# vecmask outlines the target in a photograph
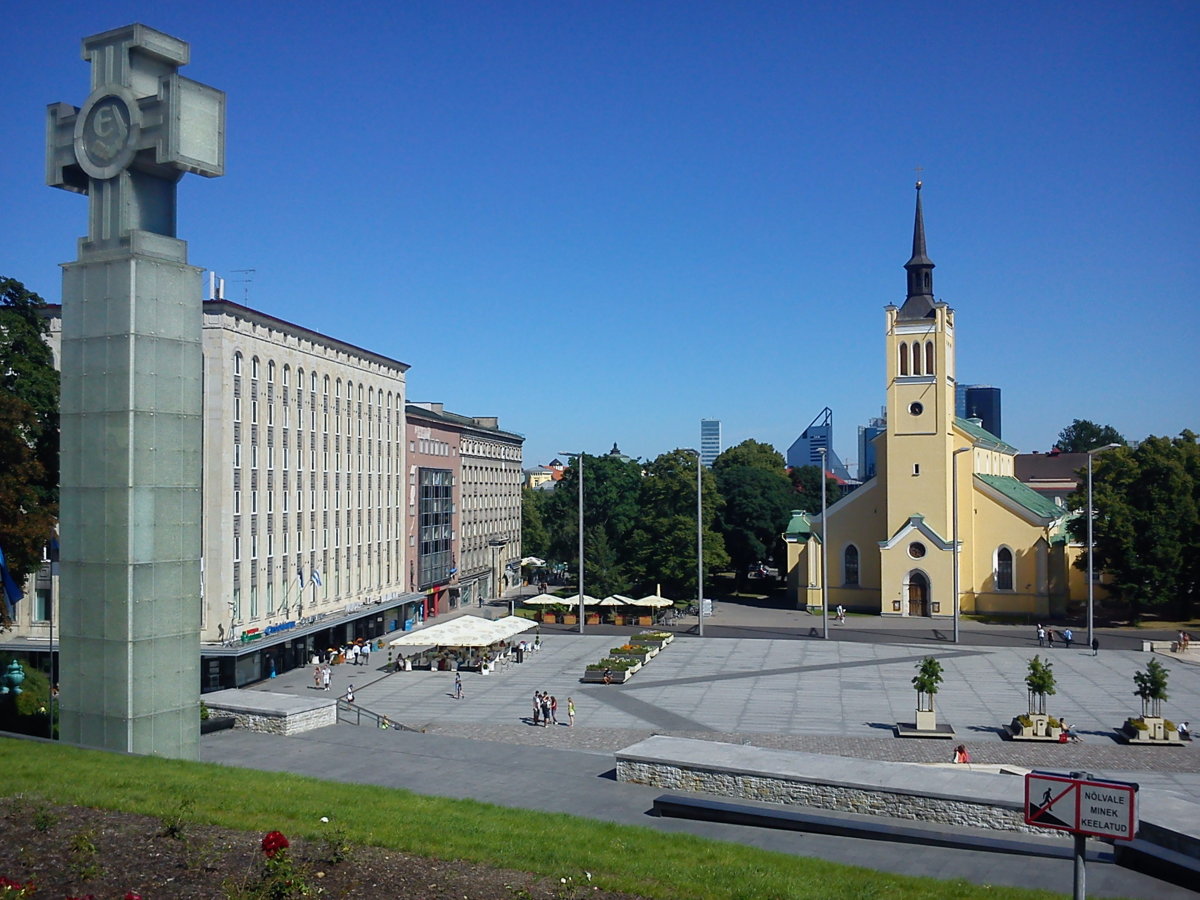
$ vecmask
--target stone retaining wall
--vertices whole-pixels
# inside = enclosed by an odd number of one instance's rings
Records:
[[[1021,780],[1002,783],[960,778],[970,773],[937,772],[903,764],[891,764],[665,736],[654,736],[615,753],[617,781],[645,784],[670,791],[705,793],[725,797],[919,821],[954,827],[975,828],[1070,837],[1066,832],[1025,825]]]
[[[206,694],[202,696],[212,716],[228,716],[235,720],[234,727],[259,732],[286,736],[336,724],[336,700],[331,698],[314,701],[266,692],[230,689]]]
[[[699,792],[783,804],[797,804],[816,808],[929,822],[945,825],[1062,836],[1066,833],[1025,825],[1022,811],[974,802],[858,788],[843,785],[796,781],[784,778],[681,767],[664,762],[655,763],[618,760],[616,780],[639,783],[670,790]]]

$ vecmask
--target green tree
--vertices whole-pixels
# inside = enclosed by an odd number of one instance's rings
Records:
[[[1179,617],[1191,616],[1200,586],[1200,456],[1196,434],[1186,430],[1176,440],[1151,436],[1134,447],[1117,449],[1093,458],[1093,490],[1095,569],[1106,573],[1109,590],[1128,605],[1135,620],[1150,608],[1170,606]],[[1086,488],[1069,497],[1069,507],[1086,513],[1071,520],[1068,527],[1075,542],[1087,543]],[[1086,570],[1086,553],[1075,564]]]
[[[792,503],[808,512],[819,513],[821,506],[821,482],[822,474],[820,466],[798,466],[789,470],[788,475],[793,491]],[[826,504],[831,505],[841,498],[841,486],[835,478],[826,474]]]
[[[1052,670],[1052,663],[1041,661],[1040,656],[1036,656],[1028,663],[1028,672],[1025,680],[1027,685],[1030,714],[1046,714],[1046,697],[1056,693],[1056,680]]]
[[[521,491],[522,505],[522,532],[521,537],[522,549],[525,555],[544,558],[549,554],[550,538],[544,522],[541,508],[543,499],[549,495],[544,492],[525,487]]]
[[[601,598],[617,593],[622,593],[629,588],[623,573],[623,568],[604,528],[600,526],[585,529],[587,552],[585,559],[586,589],[590,595]]]
[[[770,470],[744,465],[714,468],[717,484],[723,503],[716,525],[724,538],[726,548],[734,567],[738,584],[746,577],[747,568],[752,564],[773,558],[780,536],[787,525],[793,502],[793,496],[789,480],[780,470]]]
[[[715,473],[726,468],[748,466],[782,474],[786,466],[784,458],[773,446],[753,439],[749,439],[725,450],[714,461],[712,467]]]
[[[696,461],[694,455],[684,450],[675,450],[664,454],[646,465],[638,497],[640,516],[637,526],[631,534],[626,555],[631,564],[630,581],[642,590],[651,591],[658,585],[669,595],[679,599],[696,595]],[[722,536],[712,528],[721,502],[712,472],[704,468],[702,472],[702,526],[705,574],[723,570],[730,564]]]
[[[934,695],[939,692],[939,687],[943,680],[943,667],[937,659],[931,656],[925,658],[919,663],[917,674],[911,681],[918,695],[917,704],[917,710],[934,710]]]
[[[1161,717],[1161,703],[1168,699],[1167,689],[1168,677],[1168,670],[1156,660],[1150,659],[1144,671],[1135,672],[1134,677],[1136,689],[1134,693],[1142,700],[1142,716]]]
[[[598,526],[603,528],[613,551],[621,558],[625,558],[627,538],[639,517],[639,494],[642,464],[607,455],[597,457],[585,454],[583,461],[585,558],[589,555],[587,540],[590,530]],[[549,537],[548,556],[559,561],[575,560],[578,552],[578,463],[565,468],[563,477],[540,507]],[[585,580],[585,591],[592,592]]]
[[[0,541],[13,577],[19,582],[40,565],[43,544],[52,536],[57,515],[58,493],[58,425],[59,379],[46,338],[48,328],[41,311],[46,301],[12,278],[0,278]]]
[[[1109,444],[1126,444],[1126,440],[1116,429],[1108,425],[1102,426],[1088,420],[1076,419],[1059,433],[1056,445],[1062,452],[1085,452]]]

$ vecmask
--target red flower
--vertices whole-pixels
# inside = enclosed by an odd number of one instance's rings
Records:
[[[269,858],[274,857],[277,851],[290,847],[289,842],[285,836],[279,831],[273,831],[266,834],[261,843],[261,848],[264,854]]]
[[[129,891],[124,895],[123,900],[143,900],[140,894],[134,891]]]

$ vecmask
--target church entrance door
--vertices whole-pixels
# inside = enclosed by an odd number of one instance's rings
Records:
[[[914,572],[909,575],[908,586],[908,616],[929,616],[929,583],[926,577],[920,572]]]

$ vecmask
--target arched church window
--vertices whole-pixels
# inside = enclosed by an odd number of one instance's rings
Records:
[[[912,375],[922,375],[922,358],[921,345],[919,341],[914,341],[912,345]]]
[[[899,342],[899,374],[906,377],[909,373],[909,363],[908,346],[906,342]]]
[[[1008,591],[1013,590],[1013,553],[1008,547],[1002,547],[997,550],[995,562],[995,581],[997,590]]]
[[[926,358],[925,375],[931,375],[935,374],[934,357],[934,345],[932,341],[927,341],[925,345],[925,354]]]
[[[849,586],[859,586],[859,552],[856,546],[852,544],[845,548],[844,555],[844,585]]]

